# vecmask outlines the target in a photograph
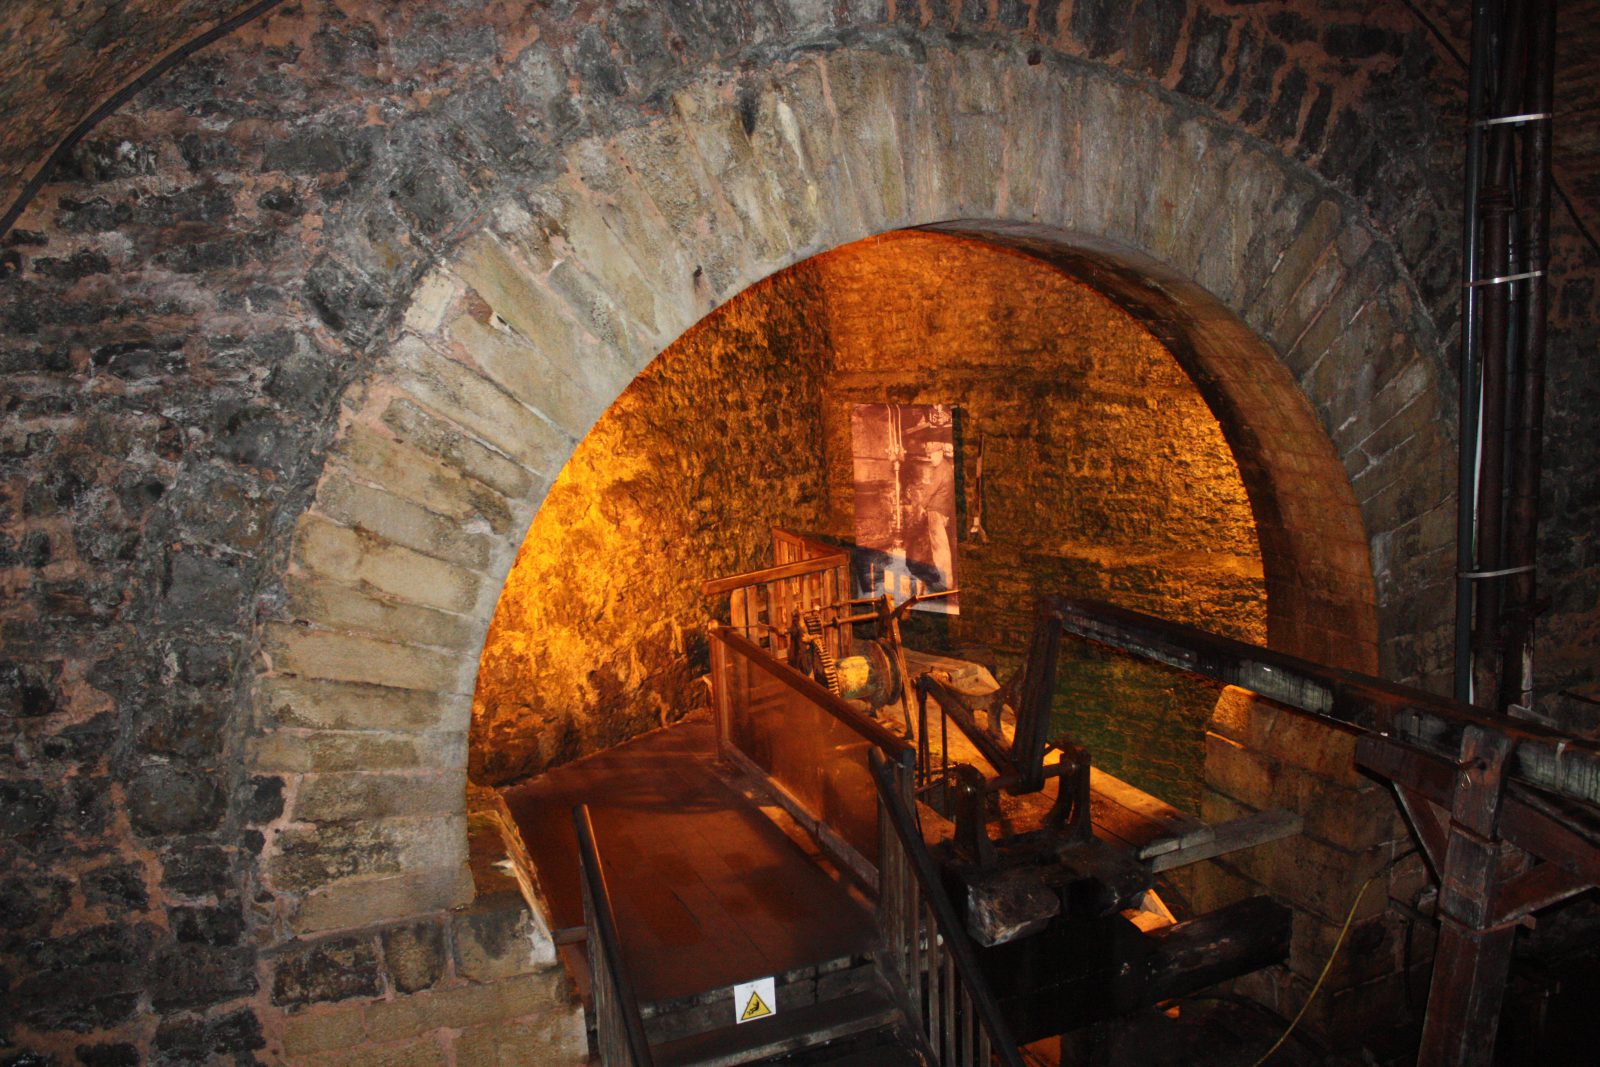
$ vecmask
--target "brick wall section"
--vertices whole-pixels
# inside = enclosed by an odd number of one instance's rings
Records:
[[[530,911],[514,878],[495,865],[506,855],[495,817],[476,813],[471,818],[472,874],[476,895],[470,905],[448,912],[417,916],[407,922],[291,942],[272,958],[269,1006],[262,1011],[266,1059],[287,1064],[397,1063],[540,1067],[587,1062],[583,1014],[564,969],[557,962],[554,943],[542,912]]]
[[[1414,906],[1429,877],[1419,856],[1413,854],[1412,839],[1388,789],[1358,772],[1353,763],[1354,737],[1230,687],[1217,704],[1206,738],[1206,786],[1200,811],[1207,820],[1222,820],[1273,808],[1298,811],[1304,819],[1303,834],[1198,866],[1185,874],[1183,885],[1195,906],[1206,911],[1264,890],[1295,905],[1289,965],[1240,979],[1236,987],[1288,1015],[1298,1011],[1327,961],[1347,915],[1354,916],[1347,939],[1307,1020],[1326,1036],[1357,1041],[1403,1017],[1407,982],[1417,991],[1432,955],[1432,927],[1424,923],[1412,928],[1403,914],[1387,907],[1391,898]]]
[[[6,240],[14,270],[0,288],[5,390],[3,531],[6,745],[3,770],[5,1034],[15,1047],[108,1063],[141,1053],[176,1063],[260,1047],[273,974],[257,969],[264,950],[327,930],[369,898],[371,923],[411,921],[463,896],[459,837],[457,806],[378,819],[374,838],[284,815],[297,776],[374,749],[424,780],[441,752],[461,777],[472,668],[494,596],[537,498],[576,437],[650,357],[735,291],[793,261],[881,228],[966,214],[1105,228],[1195,278],[1257,327],[1292,368],[1355,481],[1372,551],[1385,673],[1428,682],[1444,667],[1450,461],[1432,441],[1441,347],[1453,329],[1453,138],[1436,109],[1456,88],[1398,5],[1364,33],[1338,5],[1294,11],[1158,4],[1002,5],[971,20],[954,8],[737,4],[703,20],[695,8],[518,12],[449,0],[394,6],[316,0],[290,7],[182,68],[102,126]],[[613,285],[614,301],[548,296],[572,275],[552,267],[534,279],[533,339],[582,356],[546,387],[548,437],[501,441],[457,392],[493,379],[439,365],[437,338],[397,344],[403,315],[466,271],[474,243],[529,231],[515,212],[567,220],[572,247],[601,248],[615,225],[638,242],[629,255],[657,285]],[[1593,685],[1596,585],[1592,347],[1598,270],[1587,247],[1559,233],[1552,392],[1549,581],[1566,685]],[[1364,262],[1318,253],[1281,306],[1257,308],[1228,279],[1260,286],[1324,200],[1373,241]],[[1181,197],[1145,201],[1143,180],[1097,184],[1130,144],[1170,144]],[[363,486],[408,502],[362,528]],[[413,601],[387,591],[411,565],[430,576]],[[484,526],[440,536],[467,501]],[[684,121],[687,139],[648,125]],[[323,458],[344,426],[337,463]]]

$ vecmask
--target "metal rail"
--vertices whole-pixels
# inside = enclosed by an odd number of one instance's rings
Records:
[[[609,1067],[653,1067],[654,1063],[645,1034],[642,1018],[622,954],[611,897],[595,840],[593,825],[587,805],[577,805],[572,814],[577,837],[579,863],[596,1025],[597,1044],[601,1063]]]
[[[1475,546],[1481,374],[1479,343],[1479,288],[1469,284],[1478,277],[1480,248],[1478,223],[1483,151],[1483,114],[1487,92],[1486,80],[1491,52],[1491,0],[1474,0],[1472,52],[1469,68],[1469,99],[1463,211],[1463,281],[1467,283],[1462,290],[1458,473],[1457,566],[1455,616],[1454,695],[1458,701],[1472,701],[1472,649],[1473,583],[1466,575],[1475,569]]]
[[[980,971],[977,958],[925,844],[912,806],[906,766],[896,766],[875,751],[870,760],[880,806],[882,835],[879,922],[892,983],[898,986],[914,1025],[926,1039],[940,1067],[1024,1067],[1021,1054]]]

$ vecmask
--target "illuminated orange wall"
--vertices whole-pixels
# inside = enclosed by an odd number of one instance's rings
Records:
[[[985,545],[964,540],[957,548],[962,614],[946,635],[937,624],[923,626],[925,641],[977,642],[1018,656],[1026,647],[1034,599],[1043,591],[1101,598],[1254,641],[1266,641],[1265,588],[1253,520],[1238,470],[1218,424],[1185,374],[1161,344],[1098,293],[1021,255],[938,233],[899,232],[843,248],[813,260],[828,303],[834,370],[824,385],[829,533],[848,536],[852,525],[848,409],[850,403],[885,399],[956,404],[966,441],[985,436]],[[1063,723],[1090,747],[1098,763],[1176,801],[1197,802],[1204,722],[1216,700],[1215,688],[1124,657],[1099,654],[1066,641],[1057,704]]]
[[[1220,429],[1188,379],[1158,342],[1098,294],[1028,258],[948,235],[904,232],[861,242],[815,258],[739,296],[661,355],[584,441],[538,515],[498,610],[480,671],[471,767],[480,780],[503,780],[654,725],[701,696],[691,681],[704,662],[698,634],[710,615],[695,589],[701,578],[763,564],[767,526],[776,523],[848,538],[853,530],[848,404],[867,401],[946,402],[960,407],[966,439],[986,435],[986,545],[959,544],[963,616],[947,631],[921,626],[925,639],[982,642],[1014,654],[1025,644],[1033,597],[1044,590],[1102,597],[1259,641],[1265,637],[1264,585],[1248,502]],[[1202,723],[1215,699],[1214,691],[1120,659],[1086,656],[1066,664],[1062,700],[1103,765],[1183,801],[1197,794]]]
[[[819,300],[803,266],[744,292],[697,325],[648,366],[586,436],[554,484],[530,528],[497,607],[480,665],[469,754],[469,773],[475,781],[501,783],[633,736],[704,702],[705,689],[694,680],[709,668],[704,633],[714,607],[698,593],[701,579],[768,565],[769,524],[814,530],[821,523],[820,388],[826,355]]]

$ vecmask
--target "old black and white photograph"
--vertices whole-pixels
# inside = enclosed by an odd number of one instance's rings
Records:
[[[862,595],[890,594],[897,603],[915,594],[956,589],[956,480],[954,408],[941,404],[863,404],[852,406],[852,448],[857,548],[857,581]],[[915,605],[917,610],[957,615],[957,597],[950,596]]]

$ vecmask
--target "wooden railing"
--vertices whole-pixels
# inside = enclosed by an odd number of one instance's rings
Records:
[[[704,582],[701,589],[706,597],[729,595],[731,629],[781,659],[788,655],[789,626],[796,611],[821,613],[825,631],[837,644],[842,638],[841,628],[832,624],[849,612],[851,599],[850,558],[848,551],[774,527],[772,532],[775,566]],[[840,657],[845,651],[841,644],[832,651]]]
[[[870,763],[879,799],[881,832],[878,913],[884,967],[901,996],[915,1028],[924,1036],[940,1067],[1024,1067],[1021,1054],[980,971],[973,947],[945,890],[916,820],[913,794],[904,771],[876,753]]]
[[[578,845],[579,863],[599,1061],[607,1067],[654,1067],[637,1000],[624,962],[611,899],[595,839],[592,820],[587,805],[580,805],[572,812]]]

